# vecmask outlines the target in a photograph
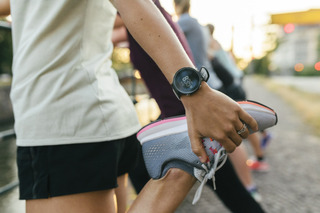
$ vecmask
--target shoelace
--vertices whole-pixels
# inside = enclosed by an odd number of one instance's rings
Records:
[[[213,186],[214,190],[216,189],[215,180],[215,172],[221,168],[223,166],[227,159],[227,155],[224,148],[221,148],[218,152],[214,157],[214,163],[211,167],[210,162],[207,165],[203,164],[202,163],[202,167],[205,169],[205,173],[206,173],[201,183],[196,192],[192,203],[193,205],[197,203],[199,200],[201,196],[203,189],[204,186],[209,179],[212,179],[213,181]],[[218,167],[219,160],[222,154],[224,154],[222,162],[221,162]]]

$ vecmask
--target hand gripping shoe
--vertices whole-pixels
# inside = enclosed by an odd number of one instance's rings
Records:
[[[246,101],[241,101],[237,102],[241,107],[255,119],[258,124],[258,131],[264,130],[273,126],[277,124],[278,121],[278,117],[275,111],[271,108],[258,102],[248,100]],[[250,133],[253,133],[252,129],[248,126]]]
[[[165,175],[170,168],[179,168],[187,172],[196,178],[201,183],[195,195],[193,202],[194,205],[200,198],[204,184],[206,183],[208,179],[213,179],[213,184],[215,184],[214,175],[217,170],[222,167],[226,160],[227,155],[224,148],[215,140],[208,138],[203,138],[203,143],[209,158],[209,162],[203,165],[192,151],[190,141],[188,134],[187,124],[185,116],[180,116],[178,117],[173,117],[154,122],[144,127],[138,132],[137,137],[141,144],[144,159],[148,173],[154,179],[159,179]],[[277,115],[272,109],[256,102],[248,101],[244,101],[242,102],[238,102],[257,122],[260,130],[270,127],[276,124],[277,120]]]

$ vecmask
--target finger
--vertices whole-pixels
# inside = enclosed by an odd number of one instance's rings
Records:
[[[249,135],[250,133],[248,129],[246,129],[246,131],[240,134],[236,133],[243,139],[246,139]]]
[[[239,146],[241,143],[243,139],[241,136],[242,135],[240,135],[235,132],[234,133],[229,135],[229,139],[236,145],[234,146]]]
[[[234,146],[239,146],[241,143],[243,138],[242,138],[240,134],[236,133],[238,132],[237,130],[242,128],[243,127],[243,123],[242,126],[238,127],[234,127],[237,129],[234,129],[231,131],[230,132],[228,135],[229,135],[229,139],[236,145]],[[237,126],[239,126],[238,124]]]
[[[236,145],[230,138],[227,138],[225,141],[221,142],[220,142],[223,147],[225,148],[226,152],[231,153],[235,150],[237,146]]]
[[[237,125],[236,129],[237,131],[236,133],[243,139],[247,138],[248,137],[250,133],[248,128],[247,125],[241,122],[241,128],[240,126],[239,128],[240,125]]]
[[[191,147],[193,152],[198,156],[199,160],[203,163],[207,163],[208,159],[208,156],[205,150],[202,140],[202,138],[198,137],[190,137]]]
[[[239,113],[239,116],[240,120],[247,124],[249,128],[250,127],[254,132],[257,131],[258,131],[258,125],[255,119],[246,112],[245,110],[241,109]]]

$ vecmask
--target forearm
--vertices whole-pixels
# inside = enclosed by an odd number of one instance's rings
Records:
[[[193,66],[193,64],[188,57],[176,36],[153,2],[149,0],[132,0],[128,1],[124,0],[114,0],[113,2],[120,14],[126,26],[135,39],[154,60],[162,71],[171,84],[174,75],[177,70],[183,67],[189,66]]]
[[[10,1],[8,0],[0,0],[0,16],[5,16],[10,15]]]

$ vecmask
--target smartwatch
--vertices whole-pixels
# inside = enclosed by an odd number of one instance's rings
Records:
[[[196,69],[189,67],[185,67],[180,69],[175,73],[172,84],[173,91],[179,100],[182,95],[190,95],[196,92],[200,88],[202,80],[203,81],[207,82],[207,81],[209,77],[209,73],[208,70],[204,67],[202,67],[198,72]]]

